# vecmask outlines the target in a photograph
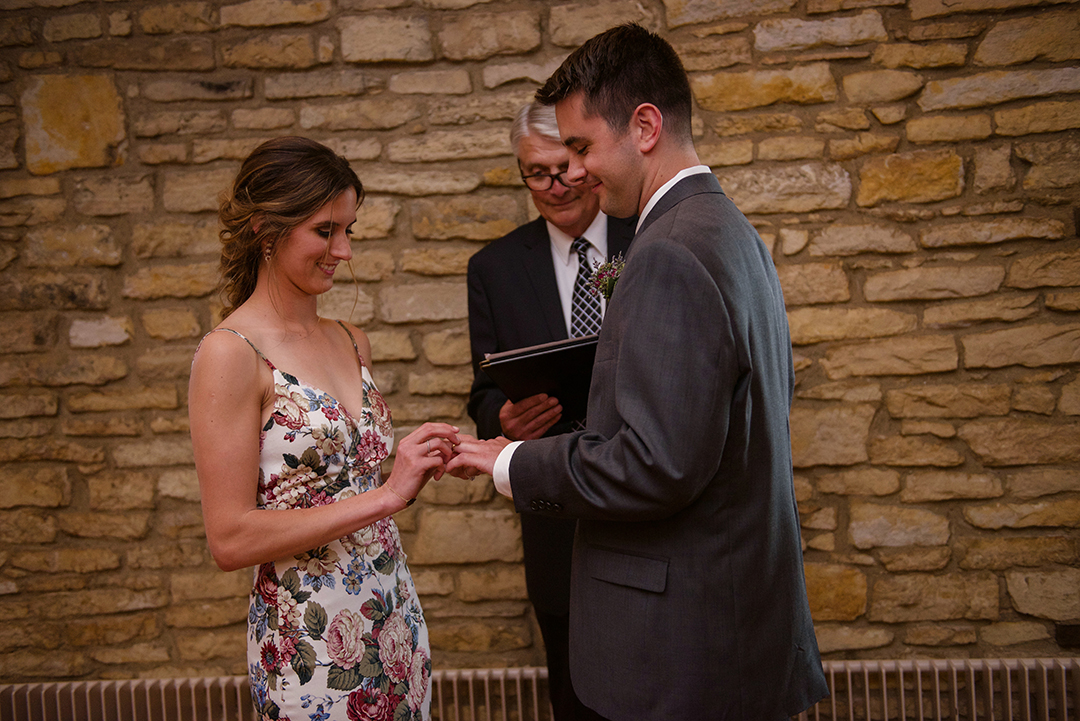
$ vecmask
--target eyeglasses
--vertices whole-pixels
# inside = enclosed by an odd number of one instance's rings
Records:
[[[538,191],[546,191],[551,189],[556,179],[563,187],[570,188],[580,185],[584,182],[584,178],[576,181],[570,181],[565,177],[568,170],[553,174],[540,173],[528,176],[522,175],[522,179],[530,189]]]

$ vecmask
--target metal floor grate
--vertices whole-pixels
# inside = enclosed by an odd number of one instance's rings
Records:
[[[823,663],[832,696],[798,717],[804,721],[1080,721],[1080,658],[1039,659],[895,660],[831,661]],[[254,721],[246,677],[208,678],[34,683],[0,686],[0,721]],[[432,721],[551,721],[546,692],[546,669],[540,668],[439,670],[433,673]]]

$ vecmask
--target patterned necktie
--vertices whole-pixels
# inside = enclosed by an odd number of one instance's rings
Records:
[[[573,290],[571,314],[570,338],[599,333],[602,321],[600,297],[590,292],[588,281],[592,272],[587,257],[588,241],[584,238],[579,237],[573,241],[571,248],[578,253],[579,267]]]

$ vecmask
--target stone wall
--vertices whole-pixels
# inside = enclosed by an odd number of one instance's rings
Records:
[[[177,3],[71,0],[5,0],[0,7],[0,537],[1,680],[241,674],[249,571],[223,574],[206,554],[186,417],[187,374],[195,344],[218,321],[215,201],[246,153],[263,139],[289,133],[316,137],[351,159],[369,191],[356,231],[352,280],[345,268],[322,307],[369,330],[381,386],[403,434],[424,419],[448,419],[472,429],[464,411],[469,378],[464,271],[470,254],[532,215],[506,140],[509,118],[575,45],[617,21],[639,20],[672,40],[692,74],[698,151],[772,248],[787,298],[799,380],[792,421],[796,484],[805,531],[807,581],[825,657],[1033,656],[1076,652],[1080,605],[1080,248],[1080,5],[1050,0],[583,0],[577,3],[500,0],[198,0]],[[540,639],[525,598],[518,519],[485,479],[431,483],[419,503],[398,517],[431,627],[435,664],[440,667],[541,664]]]

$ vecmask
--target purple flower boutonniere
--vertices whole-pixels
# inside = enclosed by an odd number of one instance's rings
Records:
[[[625,262],[621,253],[610,261],[603,263],[594,263],[594,268],[589,280],[589,290],[595,296],[601,296],[606,300],[610,300],[620,275],[624,268]]]

